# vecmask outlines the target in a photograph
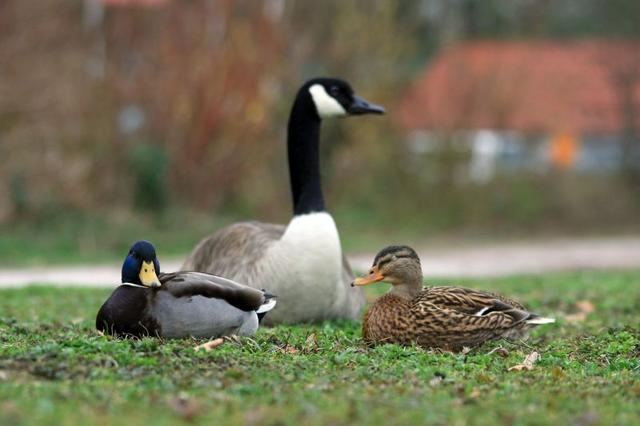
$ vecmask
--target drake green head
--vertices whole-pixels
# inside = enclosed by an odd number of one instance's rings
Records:
[[[153,288],[157,288],[161,286],[158,276],[160,272],[160,266],[154,246],[148,241],[142,240],[134,243],[130,249],[122,267],[122,282],[142,285]]]

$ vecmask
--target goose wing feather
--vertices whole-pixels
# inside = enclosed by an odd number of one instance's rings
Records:
[[[271,244],[280,239],[284,233],[286,228],[282,225],[251,221],[233,224],[222,229],[202,240],[188,257],[183,265],[183,269],[206,272],[231,278],[243,282],[251,283],[256,273],[256,266]]]
[[[184,262],[182,269],[185,270],[205,272],[231,278],[241,282],[252,283],[257,272],[257,264],[269,247],[283,236],[287,227],[283,225],[253,221],[248,221],[230,225],[203,239],[196,247]],[[343,255],[343,269],[342,273],[343,281],[347,289],[355,278],[347,258]],[[364,303],[364,299],[353,308],[358,312]]]

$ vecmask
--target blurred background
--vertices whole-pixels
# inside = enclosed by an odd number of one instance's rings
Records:
[[[582,235],[626,235],[640,231],[640,3],[636,0],[404,0],[400,2],[361,0],[261,0],[2,0],[0,9],[0,263],[118,259],[134,238],[154,240],[163,254],[184,255],[205,234],[235,220],[256,219],[285,223],[292,215],[286,158],[286,124],[293,97],[305,79],[323,74],[347,79],[361,96],[387,107],[387,116],[339,120],[323,124],[321,148],[324,191],[348,250],[377,250],[382,243],[394,241],[417,244],[444,239],[503,239]]]

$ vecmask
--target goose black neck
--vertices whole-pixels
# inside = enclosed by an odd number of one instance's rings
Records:
[[[294,103],[290,116],[288,128],[288,156],[294,215],[298,215],[325,210],[324,200],[321,185],[319,159],[319,138],[321,121],[309,96],[301,92]]]

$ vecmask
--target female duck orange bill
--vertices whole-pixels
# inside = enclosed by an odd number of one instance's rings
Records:
[[[376,300],[364,317],[362,329],[363,339],[369,344],[392,343],[406,345],[414,343],[424,347],[459,350],[465,347],[478,346],[489,340],[502,338],[515,339],[525,338],[533,326],[555,322],[553,318],[545,318],[527,311],[522,304],[500,295],[465,288],[448,286],[424,287],[420,259],[414,250],[407,246],[388,246],[378,253],[367,276],[355,279],[352,285],[361,286],[383,281],[393,285],[388,293]]]

